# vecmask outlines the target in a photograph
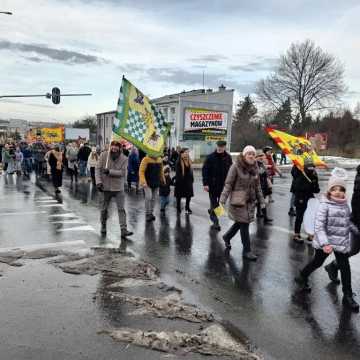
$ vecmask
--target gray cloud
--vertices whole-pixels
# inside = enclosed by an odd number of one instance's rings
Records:
[[[229,67],[230,70],[248,72],[267,71],[271,71],[275,69],[278,63],[278,58],[262,58],[260,60],[240,65],[234,65]]]
[[[192,72],[181,68],[163,67],[156,67],[147,68],[140,64],[129,64],[121,66],[124,73],[140,73],[145,76],[149,81],[153,81],[163,83],[175,84],[178,86],[202,86],[202,72]],[[223,84],[229,88],[233,88],[241,93],[250,93],[254,92],[256,82],[240,82],[233,78],[230,79],[228,75],[217,73],[205,73],[205,86],[208,88],[216,88],[222,84]],[[137,68],[137,72],[133,70]]]
[[[38,62],[42,61],[42,58],[39,58],[39,56],[52,60],[60,62],[67,64],[82,64],[93,63],[97,64],[102,62],[103,60],[96,56],[90,55],[68,50],[51,48],[45,45],[39,44],[28,44],[12,42],[4,40],[0,40],[0,50],[7,50],[16,52],[27,53],[35,54],[36,56],[27,57],[27,59],[33,62]]]
[[[225,56],[218,54],[214,54],[212,55],[206,55],[194,58],[188,59],[188,61],[198,63],[208,63],[219,62],[223,60],[227,60],[228,58]]]

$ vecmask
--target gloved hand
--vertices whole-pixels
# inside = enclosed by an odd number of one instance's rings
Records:
[[[96,185],[96,189],[97,188],[99,192],[103,192],[104,191],[104,187],[102,183],[100,183]]]
[[[109,175],[110,171],[109,169],[104,169],[103,172],[103,174],[108,175]]]

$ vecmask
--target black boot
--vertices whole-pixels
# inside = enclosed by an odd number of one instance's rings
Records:
[[[352,311],[355,312],[359,312],[359,305],[354,299],[354,294],[352,293],[347,293],[346,295],[345,293],[342,301],[344,306],[348,308]]]
[[[229,239],[224,236],[223,235],[223,240],[225,244],[226,249],[230,250],[231,248],[231,246],[230,239]]]
[[[308,282],[308,278],[305,278],[300,272],[298,276],[294,279],[295,281],[299,286],[301,290],[307,292],[311,292],[311,288]]]
[[[267,215],[267,210],[268,209],[264,208],[263,207],[262,212],[264,220],[264,224],[269,224],[273,222],[273,219],[269,218]]]
[[[336,284],[340,284],[340,280],[338,278],[338,269],[336,264],[334,261],[329,264],[325,266],[325,270],[326,270],[331,281]]]

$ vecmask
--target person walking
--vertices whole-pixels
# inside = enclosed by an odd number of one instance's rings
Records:
[[[166,207],[169,203],[170,200],[171,186],[173,183],[170,174],[171,170],[169,165],[165,165],[167,166],[164,166],[164,180],[165,182],[160,184],[159,190],[160,206],[160,210],[161,214],[165,214]]]
[[[57,194],[61,193],[60,187],[62,186],[63,164],[63,154],[60,150],[60,149],[59,145],[55,145],[53,149],[48,153],[48,163],[50,167],[51,175],[52,182],[55,189],[55,193]]]
[[[265,165],[267,169],[268,173],[268,177],[273,185],[274,180],[273,179],[276,174],[277,174],[281,177],[282,177],[282,173],[281,172],[278,168],[275,161],[274,162],[274,157],[272,153],[272,148],[271,146],[268,146],[264,147],[263,151],[265,155]],[[272,199],[272,195],[269,195],[269,202],[271,203],[275,201]]]
[[[270,179],[269,179],[267,174],[267,170],[264,164],[265,160],[265,155],[263,151],[261,150],[257,150],[256,155],[256,160],[259,171],[259,174],[260,184],[262,192],[265,202],[266,202],[267,197],[269,197],[272,193],[272,185]],[[262,218],[263,218],[264,222],[264,224],[271,224],[273,220],[273,219],[269,218],[267,214],[267,208],[265,207],[261,209],[260,203],[257,203],[257,217]]]
[[[7,174],[8,166],[10,161],[10,157],[9,148],[10,148],[8,143],[6,143],[3,148],[2,151],[2,155],[3,169],[6,174]]]
[[[80,147],[78,152],[79,170],[79,175],[80,177],[84,177],[87,176],[86,172],[87,168],[87,163],[91,150],[87,143],[85,144],[80,144]]]
[[[210,207],[208,211],[211,220],[213,224],[212,227],[214,230],[221,231],[219,220],[214,211],[219,205],[219,199],[224,187],[226,177],[232,164],[232,159],[230,154],[226,150],[226,141],[218,141],[216,149],[214,152],[207,156],[202,169],[202,178],[204,191],[208,192],[210,201]]]
[[[96,150],[96,147],[92,147],[91,152],[88,159],[87,166],[88,172],[90,173],[91,181],[94,187],[95,186],[96,186],[95,174],[95,170],[99,157]]]
[[[121,238],[124,239],[134,234],[130,231],[127,228],[125,205],[125,193],[124,189],[128,160],[126,156],[122,152],[122,145],[117,141],[112,141],[110,145],[110,150],[102,153],[101,154],[95,168],[95,174],[96,186],[99,191],[103,193],[100,218],[101,224],[101,234],[106,236],[107,230],[106,224],[108,217],[108,209],[112,198],[115,198],[117,207],[121,234]]]
[[[290,199],[289,210],[288,215],[292,217],[296,216],[295,204],[295,200],[294,187],[295,179],[299,176],[301,176],[301,171],[296,167],[298,166],[293,165],[292,170],[291,168],[292,181],[290,189],[291,196]]]
[[[165,183],[163,168],[162,159],[161,157],[154,157],[147,155],[142,159],[140,164],[139,171],[139,181],[144,190],[145,196],[145,203],[146,221],[149,222],[153,221],[157,218],[153,215],[155,204],[155,200],[161,183]]]
[[[260,185],[259,172],[255,159],[256,155],[256,150],[253,146],[249,145],[244,148],[242,153],[237,157],[236,161],[231,167],[225,181],[225,185],[220,197],[220,202],[224,207],[229,197],[230,201],[228,212],[229,218],[235,222],[224,235],[223,238],[227,249],[231,249],[231,240],[240,229],[241,238],[243,245],[243,259],[251,261],[257,261],[257,256],[251,250],[249,228],[249,224],[254,221],[255,208],[257,201],[260,205],[261,209],[265,207],[265,204]]]
[[[182,148],[179,153],[179,157],[176,163],[175,170],[176,168],[175,183],[175,195],[177,203],[177,213],[180,214],[181,212],[181,199],[185,197],[186,201],[185,210],[186,214],[192,214],[192,210],[190,208],[190,203],[191,199],[194,195],[193,189],[193,185],[194,179],[192,166],[188,148]]]
[[[71,184],[73,184],[74,178],[76,183],[78,182],[78,149],[75,142],[72,143],[71,142],[67,148],[66,155],[68,162],[68,171],[70,176]]]
[[[298,243],[303,243],[304,241],[301,237],[300,233],[303,220],[304,214],[306,210],[309,199],[314,198],[314,194],[316,194],[320,192],[317,173],[316,172],[314,164],[311,158],[306,158],[304,162],[304,172],[302,172],[297,168],[298,174],[294,177],[293,192],[294,190],[296,211],[295,228],[293,240]],[[312,237],[308,237],[308,241],[312,241]]]
[[[139,155],[137,148],[133,146],[130,152],[128,160],[128,171],[127,175],[128,191],[131,191],[131,184],[135,182],[136,188],[136,193],[138,193],[139,189],[139,168],[140,164]]]
[[[353,193],[351,201],[351,207],[352,211],[351,216],[351,221],[357,228],[360,232],[360,165],[356,168],[357,172],[354,183]],[[329,264],[325,266],[325,270],[326,270],[331,281],[335,283],[339,283],[338,276],[339,266],[336,259]],[[359,253],[360,251],[360,235],[352,234],[352,239],[350,252],[349,252],[348,256],[351,257]]]
[[[32,153],[31,149],[27,143],[25,143],[22,150],[24,160],[23,163],[23,170],[24,178],[30,179],[30,175],[32,171],[32,161],[33,163]]]
[[[328,256],[332,253],[334,253],[341,275],[343,290],[343,305],[355,312],[359,312],[359,304],[354,300],[353,296],[351,280],[351,271],[349,262],[350,242],[350,232],[353,231],[358,234],[358,229],[350,222],[350,209],[347,203],[346,194],[346,184],[345,179],[332,175],[328,182],[327,191],[326,195],[322,198],[315,220],[315,236],[313,242],[313,246],[315,249],[315,254],[312,260],[303,268],[295,280],[303,291],[311,291],[308,281],[310,275],[317,269],[322,266]]]
[[[45,167],[45,159],[44,159],[46,152],[47,154],[47,149],[44,143],[42,142],[40,137],[38,137],[36,142],[32,145],[32,149],[34,161],[34,164],[36,176],[42,176],[44,175]]]
[[[14,164],[14,169],[17,175],[20,176],[22,172],[22,166],[24,159],[23,153],[21,151],[19,146],[17,146],[15,151]]]

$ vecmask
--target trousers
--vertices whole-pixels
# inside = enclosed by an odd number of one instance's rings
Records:
[[[335,256],[338,268],[340,269],[342,285],[342,289],[344,294],[352,294],[351,275],[351,271],[349,261],[349,255],[333,251]],[[314,258],[310,262],[302,271],[301,269],[301,275],[306,278],[313,272],[317,269],[322,266],[329,254],[325,253],[322,249],[316,249]]]
[[[219,223],[219,220],[214,211],[214,209],[218,207],[219,205],[220,195],[218,194],[211,193],[209,192],[210,205],[210,209],[208,211],[210,216],[210,220],[216,225],[220,224]]]
[[[151,215],[152,215],[154,210],[155,204],[155,200],[158,192],[158,188],[154,188],[146,187],[144,188],[145,198],[145,208],[146,216]]]
[[[115,200],[117,207],[120,227],[123,231],[127,229],[126,216],[125,207],[124,209],[125,201],[125,196],[124,191],[104,191],[103,194],[103,198],[101,206],[101,215],[100,220],[102,224],[105,224],[107,220],[108,216],[108,209],[112,198],[115,198]]]
[[[249,223],[245,223],[235,222],[230,228],[223,236],[224,240],[228,241],[232,239],[240,229],[240,233],[243,246],[243,254],[249,253],[251,250],[250,240],[249,227]]]

